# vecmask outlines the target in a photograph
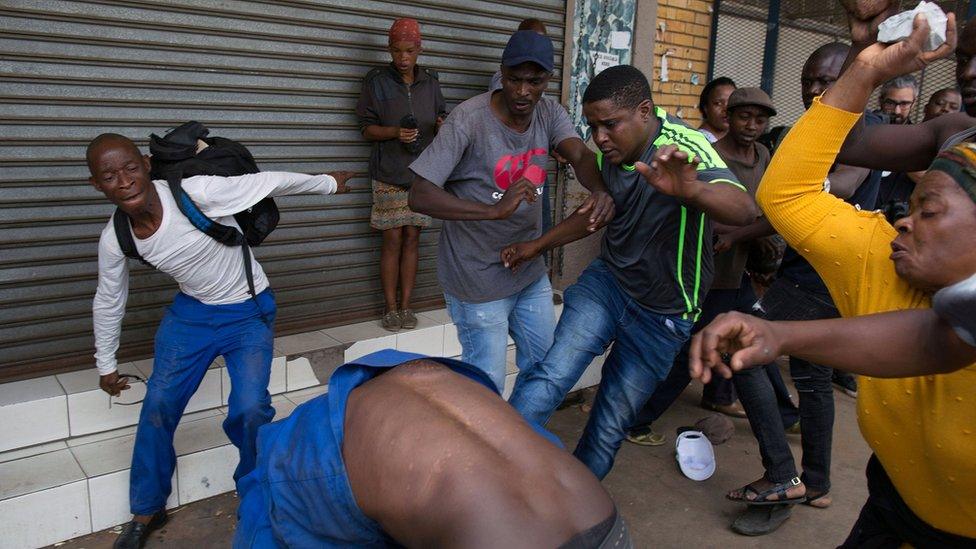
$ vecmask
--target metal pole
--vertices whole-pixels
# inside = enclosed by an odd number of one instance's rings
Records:
[[[714,71],[717,37],[718,25],[721,7],[721,0],[713,0],[711,24],[707,74],[705,83],[710,82],[714,77]],[[976,0],[972,1],[976,5]]]
[[[773,96],[773,85],[775,72],[776,56],[779,35],[780,23],[780,0],[770,0],[766,27],[766,31],[761,78],[761,82],[760,86],[769,96]]]

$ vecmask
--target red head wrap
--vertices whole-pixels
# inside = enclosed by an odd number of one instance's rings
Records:
[[[421,37],[419,24],[415,19],[407,18],[396,19],[389,31],[389,44],[391,45],[397,42],[409,42],[420,46],[421,42]]]

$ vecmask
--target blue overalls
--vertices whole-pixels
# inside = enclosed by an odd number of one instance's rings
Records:
[[[331,377],[328,392],[297,407],[289,417],[262,427],[258,437],[258,456],[256,469],[238,482],[240,501],[234,548],[310,548],[358,546],[375,548],[400,547],[397,543],[384,533],[379,524],[364,515],[356,504],[342,458],[342,447],[346,402],[351,391],[388,369],[408,361],[430,358],[500,394],[485,372],[460,361],[383,349],[337,368]],[[540,427],[533,426],[538,433],[562,448],[560,440]]]
[[[271,421],[274,415],[268,388],[273,350],[273,324],[276,308],[273,291],[266,289],[253,299],[230,305],[208,305],[179,292],[161,322],[155,337],[153,372],[149,379],[136,433],[130,479],[130,508],[133,515],[150,515],[163,509],[172,489],[171,480],[176,464],[173,436],[186,407],[217,355],[224,357],[232,386],[228,401],[228,412],[223,428],[229,439],[239,450],[240,460],[234,474],[235,482],[253,469],[256,456],[256,439],[259,428]]]

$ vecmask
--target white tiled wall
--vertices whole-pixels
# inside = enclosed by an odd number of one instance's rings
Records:
[[[238,450],[233,446],[229,444],[203,451],[177,457],[178,494],[181,505],[234,490],[233,472],[238,462]]]
[[[12,498],[0,500],[0,545],[6,548],[28,548],[41,547],[92,532],[92,526],[89,505],[88,483],[85,479],[68,484]]]
[[[130,520],[131,516],[129,504],[129,489],[130,469],[89,478],[88,483],[92,531],[98,531],[118,525]],[[171,481],[173,490],[166,503],[166,508],[171,509],[179,505],[178,496],[178,476],[175,472]]]
[[[69,435],[68,424],[67,398],[61,386],[53,375],[41,378],[16,382],[0,384],[0,452],[65,438]]]

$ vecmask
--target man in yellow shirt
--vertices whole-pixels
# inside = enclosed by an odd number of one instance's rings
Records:
[[[775,229],[818,270],[843,317],[930,306],[932,292],[960,281],[976,271],[976,246],[971,245],[976,225],[976,150],[963,147],[938,160],[923,178],[912,197],[911,214],[892,227],[880,213],[861,211],[823,191],[822,183],[851,127],[857,122],[873,89],[890,78],[919,69],[951,52],[955,44],[955,18],[949,14],[946,44],[931,53],[920,50],[930,28],[920,17],[909,40],[889,46],[874,44],[862,51],[835,85],[801,118],[777,151],[758,191],[757,200]],[[907,543],[916,546],[973,546],[976,542],[976,469],[971,462],[976,450],[976,364],[951,373],[896,379],[863,376],[859,385],[858,416],[861,431],[875,453],[868,465],[869,498],[845,546],[887,547]]]

